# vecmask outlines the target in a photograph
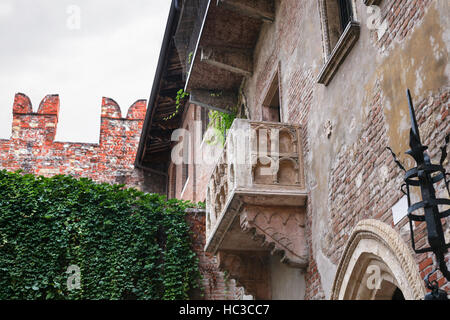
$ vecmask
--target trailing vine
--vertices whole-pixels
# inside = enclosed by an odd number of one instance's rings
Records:
[[[184,99],[189,96],[189,93],[184,91],[184,89],[180,89],[177,93],[175,102],[176,104],[176,108],[175,112],[170,115],[169,116],[164,118],[165,121],[169,120],[176,116],[179,112],[181,105]]]
[[[12,173],[2,170],[0,174],[0,299],[188,299],[190,290],[198,287],[199,273],[197,256],[191,247],[190,228],[185,218],[185,209],[193,204],[177,200],[166,201],[161,195],[147,194],[123,185],[98,184],[87,178],[76,179],[69,176],[55,176],[51,178],[37,177],[28,174]],[[74,265],[80,268],[80,289],[69,289],[67,268]]]
[[[226,269],[224,272],[224,279],[225,289],[225,293],[228,293],[230,288],[229,287],[230,276],[228,271]]]
[[[188,64],[190,65],[192,61],[193,54],[192,50],[188,55]]]

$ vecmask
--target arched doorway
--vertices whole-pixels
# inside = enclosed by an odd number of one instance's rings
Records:
[[[423,299],[426,292],[416,264],[409,249],[397,232],[388,225],[380,221],[369,219],[358,222],[347,244],[338,267],[332,290],[331,299],[358,300],[374,300]]]

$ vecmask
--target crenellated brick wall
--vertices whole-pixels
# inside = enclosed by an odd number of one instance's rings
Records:
[[[12,131],[10,140],[0,140],[0,167],[11,171],[20,170],[29,173],[47,176],[58,174],[66,174],[81,177],[88,177],[99,182],[122,183],[144,189],[144,172],[134,169],[134,161],[146,108],[146,100],[138,100],[129,108],[126,118],[122,118],[119,106],[111,99],[103,98],[101,108],[101,125],[100,140],[98,144],[86,143],[59,142],[55,141],[60,105],[58,95],[47,95],[40,104],[37,112],[33,112],[31,101],[26,95],[19,93],[14,98]]]

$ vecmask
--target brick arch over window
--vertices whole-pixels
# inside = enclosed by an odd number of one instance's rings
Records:
[[[418,266],[413,258],[410,250],[397,232],[388,225],[378,220],[369,219],[358,222],[347,244],[337,270],[330,298],[334,300],[353,299],[385,299],[392,296],[397,288],[401,290],[405,299],[410,300],[422,300],[426,292],[423,282],[419,274]]]

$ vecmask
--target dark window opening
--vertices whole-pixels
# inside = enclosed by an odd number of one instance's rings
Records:
[[[263,103],[262,110],[262,120],[265,121],[277,122],[281,122],[280,94],[279,89],[278,74],[276,74]]]
[[[393,294],[392,299],[393,300],[405,300],[404,296],[402,292],[399,288],[396,288]]]
[[[339,4],[340,17],[342,33],[344,31],[348,24],[350,22],[353,20],[352,15],[352,6],[350,0],[338,0]]]
[[[338,42],[340,38],[347,26],[353,19],[353,13],[351,0],[325,0],[326,18],[326,26],[328,35],[329,47],[327,51],[328,56],[332,52]]]

